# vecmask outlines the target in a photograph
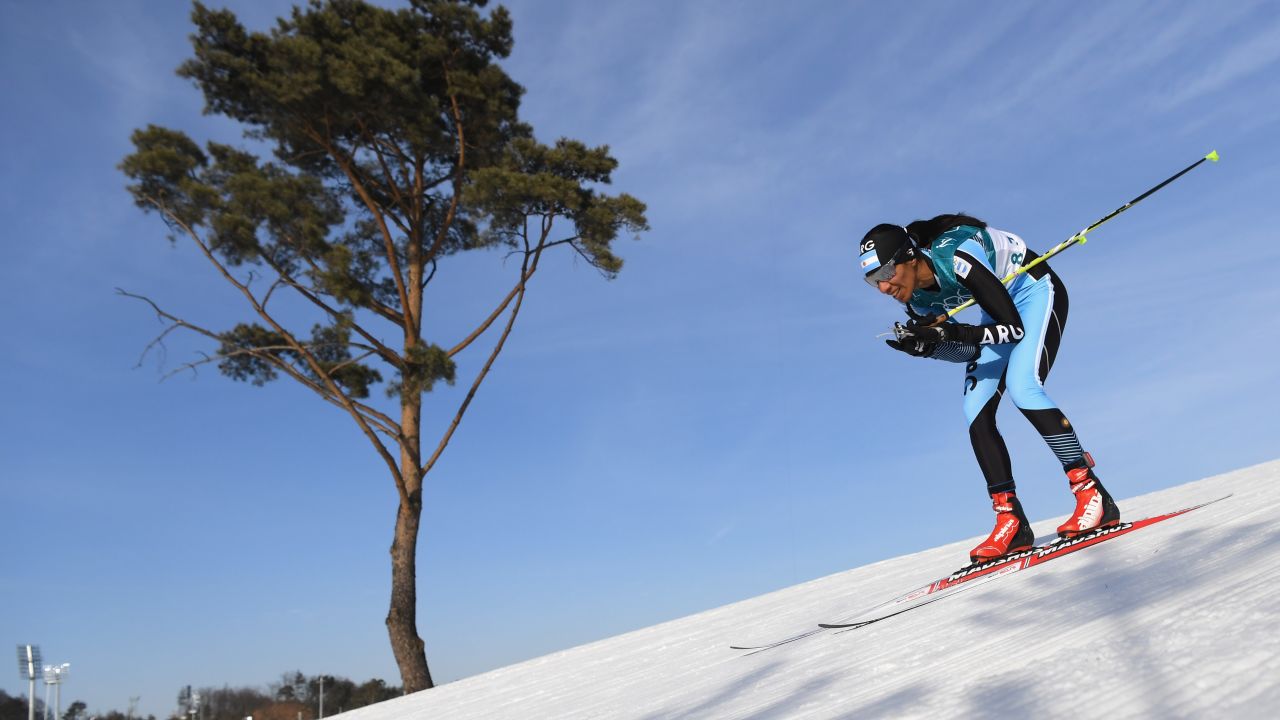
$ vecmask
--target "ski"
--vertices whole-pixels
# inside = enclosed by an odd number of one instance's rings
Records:
[[[743,650],[750,651],[746,655],[798,641],[822,632],[826,629],[821,627],[816,627],[780,640],[761,645],[747,646],[731,645],[729,649],[736,650]]]
[[[1158,515],[1097,530],[1071,538],[1062,538],[993,560],[968,565],[948,575],[873,607],[845,620],[818,624],[818,626],[773,642],[759,645],[732,645],[729,649],[750,651],[744,654],[749,655],[798,641],[832,629],[846,631],[858,629],[978,586],[1002,576],[1023,570],[1192,511],[1231,497],[1227,495],[1200,504]]]
[[[819,629],[851,629],[868,625],[959,592],[966,584],[979,585],[973,582],[981,579],[990,580],[1033,567],[1058,558],[1226,499],[1228,495],[1204,503],[1163,514],[1099,529],[1070,538],[1062,538],[993,560],[970,564],[946,576],[891,600],[861,614],[857,618],[841,622],[819,623]],[[867,615],[883,609],[892,610],[876,617],[862,619]]]

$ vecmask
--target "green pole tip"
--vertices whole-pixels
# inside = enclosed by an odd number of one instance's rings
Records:
[[[1213,162],[1217,162],[1219,159],[1219,153],[1215,150],[1207,154],[1205,158]]]

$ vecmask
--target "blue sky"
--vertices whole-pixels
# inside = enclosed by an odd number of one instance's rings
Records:
[[[1141,204],[1053,263],[1072,293],[1071,323],[1047,389],[1076,425],[1111,491],[1123,498],[1275,458],[1279,289],[1269,271],[1280,259],[1272,225],[1280,131],[1280,12],[1275,3],[910,3],[546,2],[512,1],[517,46],[505,67],[528,90],[521,112],[545,142],[563,135],[610,146],[620,162],[613,186],[647,201],[652,232],[617,247],[628,264],[612,283],[566,254],[543,268],[512,337],[428,486],[420,560],[420,627],[438,683],[695,612],[816,577],[988,531],[991,513],[963,422],[960,367],[894,354],[877,337],[901,314],[855,272],[856,242],[869,226],[965,209],[1046,249],[1216,147],[1222,155]],[[160,379],[205,346],[174,337],[165,357],[138,358],[160,327],[144,305],[114,295],[114,287],[148,295],[182,316],[224,328],[244,317],[233,295],[186,245],[169,246],[161,221],[132,207],[117,169],[132,129],[153,121],[204,139],[237,140],[231,123],[203,115],[200,93],[172,72],[189,54],[187,4],[0,1],[1,171],[6,396],[0,412],[0,500],[9,542],[0,567],[0,639],[41,644],[47,660],[73,663],[63,700],[123,710],[134,695],[145,713],[168,714],[182,685],[262,684],[288,669],[399,681],[384,629],[395,487],[350,420],[299,387],[237,385],[211,371]],[[444,265],[428,310],[433,339],[446,347],[489,308],[516,268],[492,253]],[[1024,505],[1033,520],[1069,512],[1072,503],[1056,459],[1008,403],[1000,414]],[[230,2],[247,26],[263,30],[288,2]],[[441,430],[468,383],[430,395],[430,427]],[[488,351],[474,350],[458,369],[468,379]],[[0,688],[26,693],[14,671]]]

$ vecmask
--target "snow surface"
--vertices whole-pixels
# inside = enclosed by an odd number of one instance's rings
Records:
[[[695,615],[539,658],[341,715],[344,720],[508,718],[531,720],[574,718],[807,718],[922,717],[1153,717],[1280,718],[1280,460],[1119,502],[1125,519],[1139,519],[1234,493],[1230,499],[966,591],[862,629],[838,634],[830,631],[753,655],[728,649],[733,644],[760,644],[804,631],[823,621],[839,620],[938,578],[962,564],[976,538],[866,566]],[[1043,539],[1062,519],[1058,518],[1032,523]]]

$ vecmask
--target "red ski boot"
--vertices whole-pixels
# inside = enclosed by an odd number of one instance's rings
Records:
[[[1076,499],[1075,511],[1066,523],[1058,527],[1058,536],[1064,538],[1071,538],[1098,529],[1118,525],[1120,518],[1120,513],[1113,499],[1105,489],[1092,469],[1094,465],[1092,458],[1087,453],[1082,460],[1067,469],[1067,474],[1071,489]]]
[[[995,559],[1011,553],[1031,548],[1034,544],[1034,534],[1017,498],[1013,492],[992,494],[992,507],[997,514],[995,526],[990,536],[970,552],[971,561],[977,563]]]

